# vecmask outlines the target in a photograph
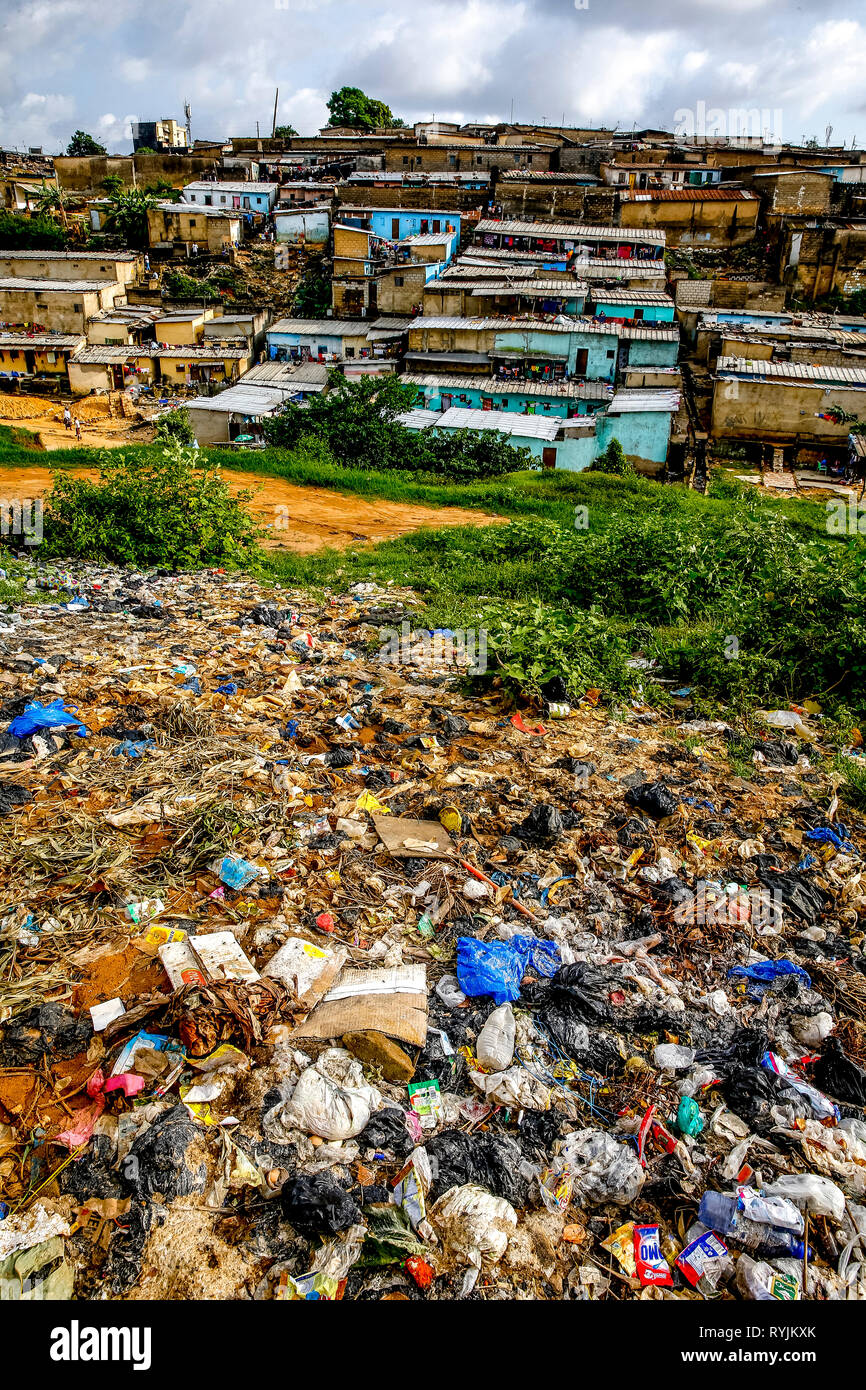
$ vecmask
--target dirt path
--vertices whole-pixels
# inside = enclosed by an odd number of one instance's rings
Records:
[[[311,553],[326,547],[346,548],[354,544],[383,541],[404,535],[426,526],[436,527],[503,523],[506,518],[457,507],[437,508],[343,495],[334,491],[301,486],[251,473],[226,470],[225,476],[233,493],[247,488],[256,494],[249,508],[259,523],[270,531],[270,536],[264,543],[267,548],[285,548],[301,553]],[[50,469],[42,467],[26,468],[0,469],[0,502],[40,497],[51,485]],[[81,476],[96,477],[95,471],[81,469]]]
[[[49,399],[24,394],[10,396],[0,395],[0,424],[20,428],[37,436],[46,450],[76,448],[74,432],[66,429],[63,423],[63,410],[66,400]],[[80,418],[82,429],[81,447],[113,447],[130,443],[148,443],[153,437],[153,428],[132,417],[110,416],[107,396],[92,396],[69,402],[72,415]]]

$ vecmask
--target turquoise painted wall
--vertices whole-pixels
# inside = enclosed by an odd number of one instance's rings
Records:
[[[616,437],[627,455],[639,457],[661,463],[666,461],[672,416],[667,412],[631,412],[616,416],[606,415],[599,420],[597,431],[598,439],[597,453],[601,454],[605,451],[611,439]]]
[[[678,341],[660,342],[633,340],[629,342],[628,364],[630,367],[639,366],[675,366],[677,362],[679,345]]]
[[[643,307],[642,322],[671,322],[674,318],[675,307],[672,300],[669,305],[656,305],[640,306],[624,304],[612,304],[601,298],[594,300],[596,313],[603,312],[608,318],[633,319],[636,307]]]

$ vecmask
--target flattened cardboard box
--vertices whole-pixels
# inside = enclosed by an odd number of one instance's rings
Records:
[[[393,857],[453,858],[455,853],[454,846],[444,826],[439,821],[422,821],[411,818],[375,815],[371,816],[377,834]]]
[[[427,999],[425,970],[423,966],[344,971],[337,984],[292,1035],[296,1038],[329,1039],[342,1036],[346,1032],[376,1030],[396,1039],[418,1046],[425,1045],[427,1030]]]

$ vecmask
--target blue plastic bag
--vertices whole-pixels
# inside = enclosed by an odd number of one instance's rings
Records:
[[[243,888],[261,876],[261,870],[256,866],[235,853],[230,853],[224,857],[220,864],[219,871],[219,876],[222,882],[229,888],[238,890]]]
[[[761,999],[766,989],[777,979],[789,976],[797,976],[807,988],[811,989],[811,980],[806,971],[788,959],[770,960],[746,967],[739,966],[731,968],[728,972],[728,977],[743,978],[753,982],[747,992],[750,998]]]
[[[457,977],[461,989],[466,996],[491,995],[497,1005],[517,1000],[525,971],[530,964],[539,975],[552,976],[561,964],[559,949],[554,942],[543,940],[529,936],[516,936],[509,941],[483,942],[475,938],[459,938],[457,949]]]
[[[67,728],[75,728],[79,737],[85,737],[88,732],[85,725],[79,721],[73,713],[65,709],[62,698],[58,698],[43,706],[40,701],[34,701],[25,706],[25,711],[10,722],[8,732],[19,739],[23,739],[42,729]]]
[[[519,996],[520,986],[525,968],[525,954],[515,949],[513,942],[494,941],[488,943],[472,938],[459,938],[457,946],[457,976],[460,988],[466,996],[491,995],[497,1005],[516,1000]]]

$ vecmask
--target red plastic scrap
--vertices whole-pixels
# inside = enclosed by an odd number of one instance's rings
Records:
[[[525,724],[520,713],[516,713],[510,720],[511,724],[521,732],[538,736],[545,736],[547,732],[543,725],[539,724],[534,726]]]
[[[424,1289],[430,1286],[435,1275],[433,1267],[420,1256],[412,1255],[405,1262],[405,1267],[419,1288]]]

